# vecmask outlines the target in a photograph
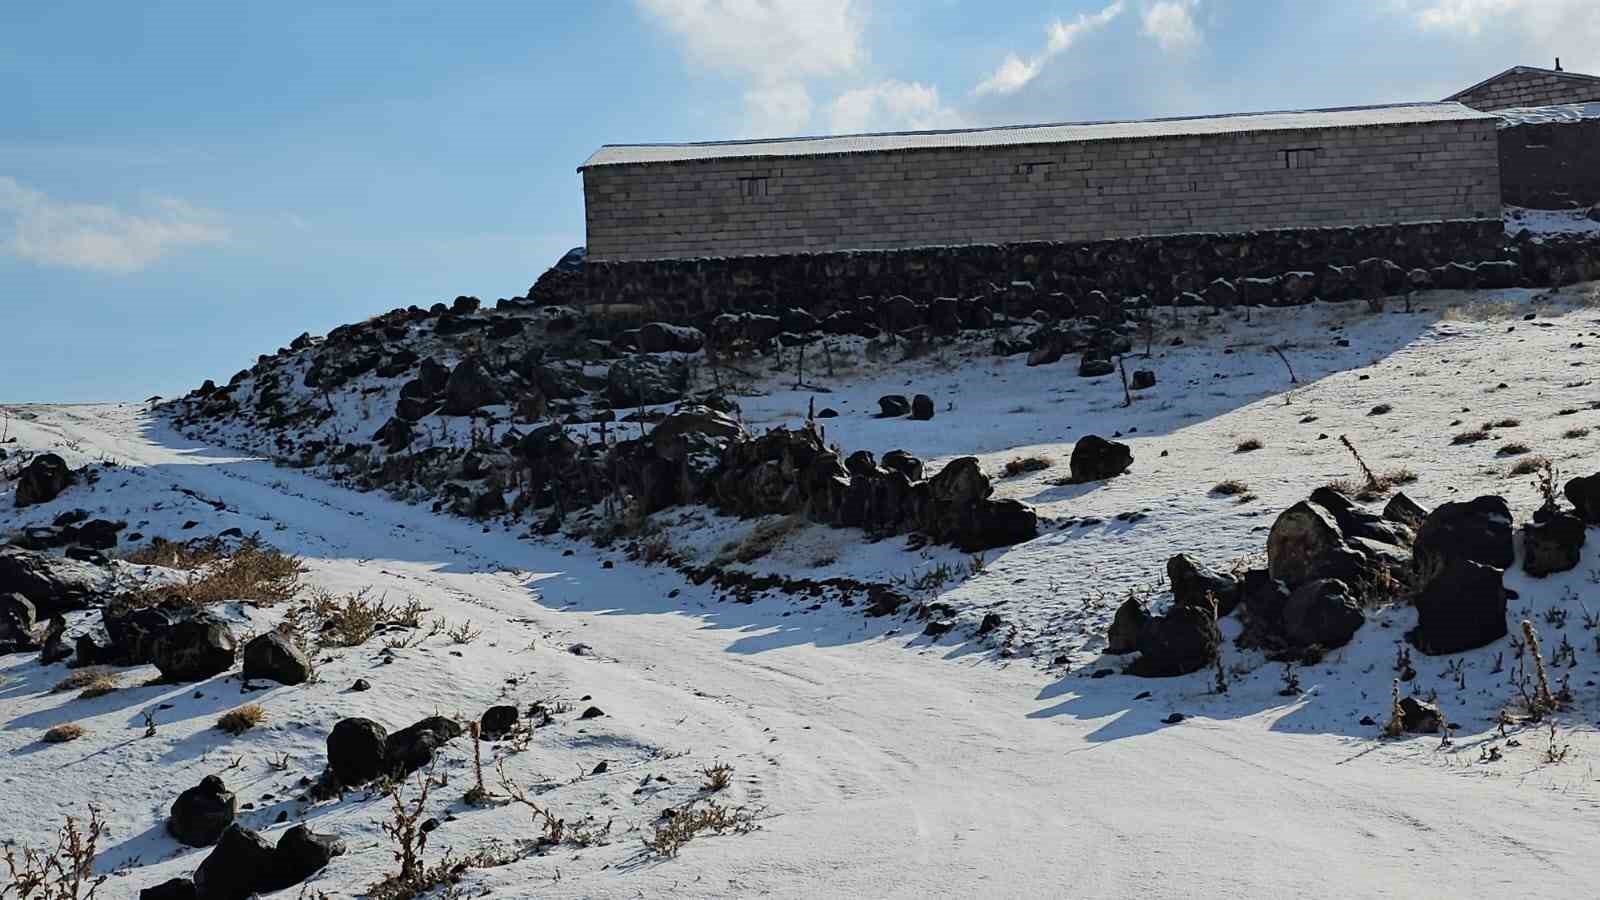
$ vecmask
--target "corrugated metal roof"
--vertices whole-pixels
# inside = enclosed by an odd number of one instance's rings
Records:
[[[1501,128],[1524,125],[1573,123],[1588,120],[1600,119],[1600,101],[1587,103],[1566,104],[1536,107],[1510,108],[1493,111],[1501,119]]]
[[[1417,124],[1495,118],[1452,102],[1446,102],[1129,121],[1012,126],[979,129],[868,134],[698,143],[606,145],[590,157],[579,169],[600,166],[684,162],[700,160],[814,156],[930,149],[985,147],[1198,136],[1274,131]]]

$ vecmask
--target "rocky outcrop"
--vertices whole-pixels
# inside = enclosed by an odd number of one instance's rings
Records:
[[[1222,638],[1214,616],[1210,610],[1187,605],[1175,605],[1164,615],[1151,618],[1140,628],[1136,646],[1140,655],[1129,668],[1132,673],[1144,677],[1171,677],[1195,672],[1213,665],[1217,658]]]
[[[1571,570],[1578,566],[1586,539],[1585,521],[1576,513],[1544,511],[1522,528],[1524,556],[1523,568],[1530,576],[1539,577]]]
[[[1446,556],[1442,568],[1426,584],[1413,600],[1418,614],[1418,625],[1407,634],[1407,639],[1422,652],[1432,655],[1450,654],[1485,646],[1507,635],[1507,598],[1503,583],[1503,570],[1462,556]]]
[[[150,649],[150,659],[167,681],[184,682],[204,680],[227,671],[233,666],[238,648],[236,640],[229,626],[222,620],[206,613],[198,613],[175,623],[157,633]]]
[[[1214,606],[1217,616],[1226,616],[1233,612],[1240,599],[1242,580],[1236,575],[1215,571],[1190,554],[1178,554],[1169,559],[1167,565],[1167,576],[1173,592],[1175,603],[1207,608]]]

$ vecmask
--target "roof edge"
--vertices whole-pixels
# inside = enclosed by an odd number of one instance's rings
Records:
[[[1260,116],[1306,115],[1436,107],[1453,108],[1461,113],[1452,119],[1463,121],[1496,117],[1491,113],[1484,113],[1448,98],[1444,100],[1304,109],[1270,110],[1231,113],[1135,119],[1092,120],[1017,124],[968,128],[874,132],[681,142],[606,143],[589,156],[590,161],[606,150],[620,149],[691,148],[736,147],[856,138],[887,138],[920,136],[973,134],[1049,128],[1171,123],[1248,118]],[[593,163],[587,161],[576,169],[581,173],[587,168],[620,165],[669,164],[677,161],[664,161],[649,163]],[[793,157],[842,155],[836,152],[796,153]],[[745,158],[735,154],[717,158],[738,159]],[[1311,126],[1315,127],[1345,127],[1341,126]]]

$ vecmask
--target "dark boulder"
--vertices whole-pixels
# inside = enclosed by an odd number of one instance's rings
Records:
[[[1070,460],[1070,471],[1072,482],[1085,483],[1113,478],[1125,472],[1131,465],[1134,458],[1130,447],[1126,444],[1105,439],[1096,435],[1087,435],[1076,442]]]
[[[488,374],[478,358],[468,358],[457,365],[448,378],[444,391],[444,412],[449,415],[468,415],[480,408],[502,402],[503,396],[498,386]]]
[[[152,661],[158,639],[177,621],[177,616],[159,607],[130,608],[117,603],[110,603],[101,610],[102,624],[112,644],[112,653],[125,664],[143,664]]]
[[[974,506],[970,524],[957,535],[955,542],[958,548],[969,553],[1009,546],[1028,541],[1038,537],[1038,515],[1033,507],[1015,499],[982,500]]]
[[[688,369],[682,364],[666,357],[636,356],[617,360],[611,364],[607,375],[606,396],[617,407],[630,407],[670,403],[683,397],[687,389]]]
[[[1148,370],[1137,370],[1132,374],[1131,384],[1131,388],[1135,390],[1143,390],[1151,388],[1157,384],[1157,380],[1155,372]]]
[[[165,680],[179,682],[203,680],[225,672],[233,666],[238,648],[236,640],[229,626],[220,619],[202,612],[182,620],[163,630],[156,636],[151,649],[151,661],[160,671]]]
[[[1252,569],[1245,572],[1241,584],[1241,617],[1244,621],[1246,638],[1240,642],[1247,644],[1269,645],[1279,643],[1278,638],[1282,634],[1284,610],[1289,594],[1286,588],[1265,569]]]
[[[886,418],[898,417],[907,415],[911,410],[910,402],[903,395],[886,395],[879,398],[880,416]]]
[[[275,848],[272,870],[261,885],[264,890],[279,890],[300,883],[329,865],[333,858],[343,855],[347,849],[344,841],[335,836],[315,833],[303,824],[297,824],[284,832]]]
[[[1399,547],[1409,547],[1414,539],[1414,531],[1410,528],[1363,509],[1338,492],[1325,486],[1312,491],[1309,501],[1320,506],[1332,514],[1343,537],[1348,540],[1363,539]]]
[[[653,322],[644,325],[639,329],[636,339],[639,350],[646,353],[674,352],[685,353],[695,353],[703,348],[705,341],[704,335],[697,329],[660,322]]]
[[[245,645],[243,656],[243,675],[245,679],[265,679],[288,685],[301,684],[310,678],[312,670],[309,658],[285,636],[276,630],[255,637]]]
[[[389,419],[372,437],[373,442],[382,444],[388,452],[395,453],[408,448],[414,440],[414,430],[410,421],[398,415]]]
[[[44,453],[31,459],[18,474],[14,498],[16,507],[20,508],[53,500],[75,481],[75,475],[58,454]]]
[[[492,740],[500,738],[514,730],[520,718],[520,712],[517,706],[507,704],[492,707],[485,711],[480,721],[480,733],[483,738]]]
[[[1577,568],[1581,557],[1581,551],[1586,539],[1585,521],[1574,513],[1556,512],[1530,522],[1523,526],[1524,569],[1529,575],[1540,577]]]
[[[38,620],[36,608],[26,597],[18,593],[0,594],[0,652],[11,652],[2,649],[9,646],[17,650],[33,650],[33,630]]]
[[[40,618],[49,618],[62,613],[85,609],[106,582],[106,575],[90,565],[36,551],[7,546],[0,549],[0,594],[21,594],[31,601]]]
[[[96,550],[109,550],[115,547],[118,541],[118,533],[126,527],[125,523],[99,519],[94,519],[66,529],[66,536],[69,542]]]
[[[924,394],[916,394],[912,400],[910,414],[910,418],[914,420],[931,420],[935,414],[935,408],[933,402],[929,396]]]
[[[1453,654],[1487,645],[1507,635],[1506,615],[1507,603],[1502,570],[1459,556],[1449,556],[1438,574],[1429,581],[1414,600],[1418,613],[1418,624],[1406,637],[1422,652],[1432,655]]]
[[[1107,634],[1107,653],[1119,655],[1135,652],[1138,648],[1139,637],[1144,626],[1151,616],[1145,606],[1133,597],[1129,597],[1119,607],[1114,615]]]
[[[1591,476],[1572,478],[1564,487],[1564,493],[1566,497],[1586,523],[1592,525],[1600,525],[1600,472]]]
[[[277,857],[274,846],[258,833],[235,822],[223,832],[216,846],[193,874],[197,900],[245,900],[265,887],[271,880]]]
[[[1346,550],[1338,523],[1333,514],[1320,505],[1302,500],[1280,514],[1269,532],[1267,543],[1268,569],[1272,577],[1292,590],[1316,577],[1327,577],[1327,557]]]
[[[1186,605],[1174,605],[1165,615],[1149,619],[1139,630],[1137,648],[1140,654],[1130,668],[1131,673],[1144,677],[1172,677],[1197,671],[1215,664],[1222,638],[1215,619],[1209,610]]]
[[[1168,559],[1167,572],[1174,596],[1174,602],[1209,609],[1213,609],[1213,597],[1215,613],[1219,618],[1230,614],[1239,602],[1242,585],[1240,578],[1230,573],[1217,572],[1189,554],[1178,554]]]
[[[167,825],[169,833],[186,845],[198,847],[215,844],[227,828],[233,824],[237,810],[236,796],[228,790],[220,777],[209,774],[199,784],[182,792],[172,805]]]
[[[1405,733],[1418,734],[1438,734],[1445,726],[1445,720],[1438,705],[1420,699],[1414,696],[1408,696],[1400,700],[1399,705],[1401,730]]]
[[[194,883],[190,878],[174,878],[157,885],[142,889],[139,894],[139,900],[195,900],[197,895]]]
[[[1317,646],[1332,648],[1346,645],[1365,621],[1360,605],[1344,582],[1336,579],[1321,579],[1303,584],[1290,594],[1283,607],[1283,633],[1290,645],[1302,647]]]
[[[352,787],[364,784],[386,773],[388,766],[386,757],[388,733],[382,725],[370,719],[354,717],[341,720],[331,730],[327,739],[328,765],[341,785]]]
[[[1413,547],[1413,554],[1421,582],[1425,583],[1455,559],[1467,560],[1503,570],[1511,566],[1515,558],[1512,517],[1505,498],[1494,496],[1481,496],[1470,501],[1450,502],[1441,505],[1427,516],[1418,530]]]
[[[1415,532],[1427,517],[1428,511],[1422,507],[1402,492],[1397,492],[1386,504],[1383,511],[1383,518],[1393,522],[1407,526]]]
[[[904,449],[896,449],[884,454],[881,464],[884,469],[901,473],[909,480],[913,482],[921,481],[924,476],[924,465],[922,461]],[[870,461],[870,452],[867,457]]]
[[[1080,360],[1078,371],[1079,377],[1099,377],[1111,374],[1117,369],[1110,359],[1085,354]]]
[[[397,775],[409,774],[427,766],[433,760],[435,752],[446,743],[462,734],[463,728],[453,720],[442,716],[431,716],[388,736],[385,751],[389,771]]]

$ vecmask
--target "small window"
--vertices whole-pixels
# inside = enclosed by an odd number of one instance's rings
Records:
[[[1281,151],[1284,161],[1284,169],[1306,169],[1314,167],[1322,148],[1292,148]]]
[[[1054,161],[1035,161],[1018,164],[1019,173],[1025,176],[1030,183],[1041,183],[1049,180],[1055,165]]]
[[[741,196],[746,199],[762,198],[768,196],[768,184],[769,178],[765,176],[739,177]]]

